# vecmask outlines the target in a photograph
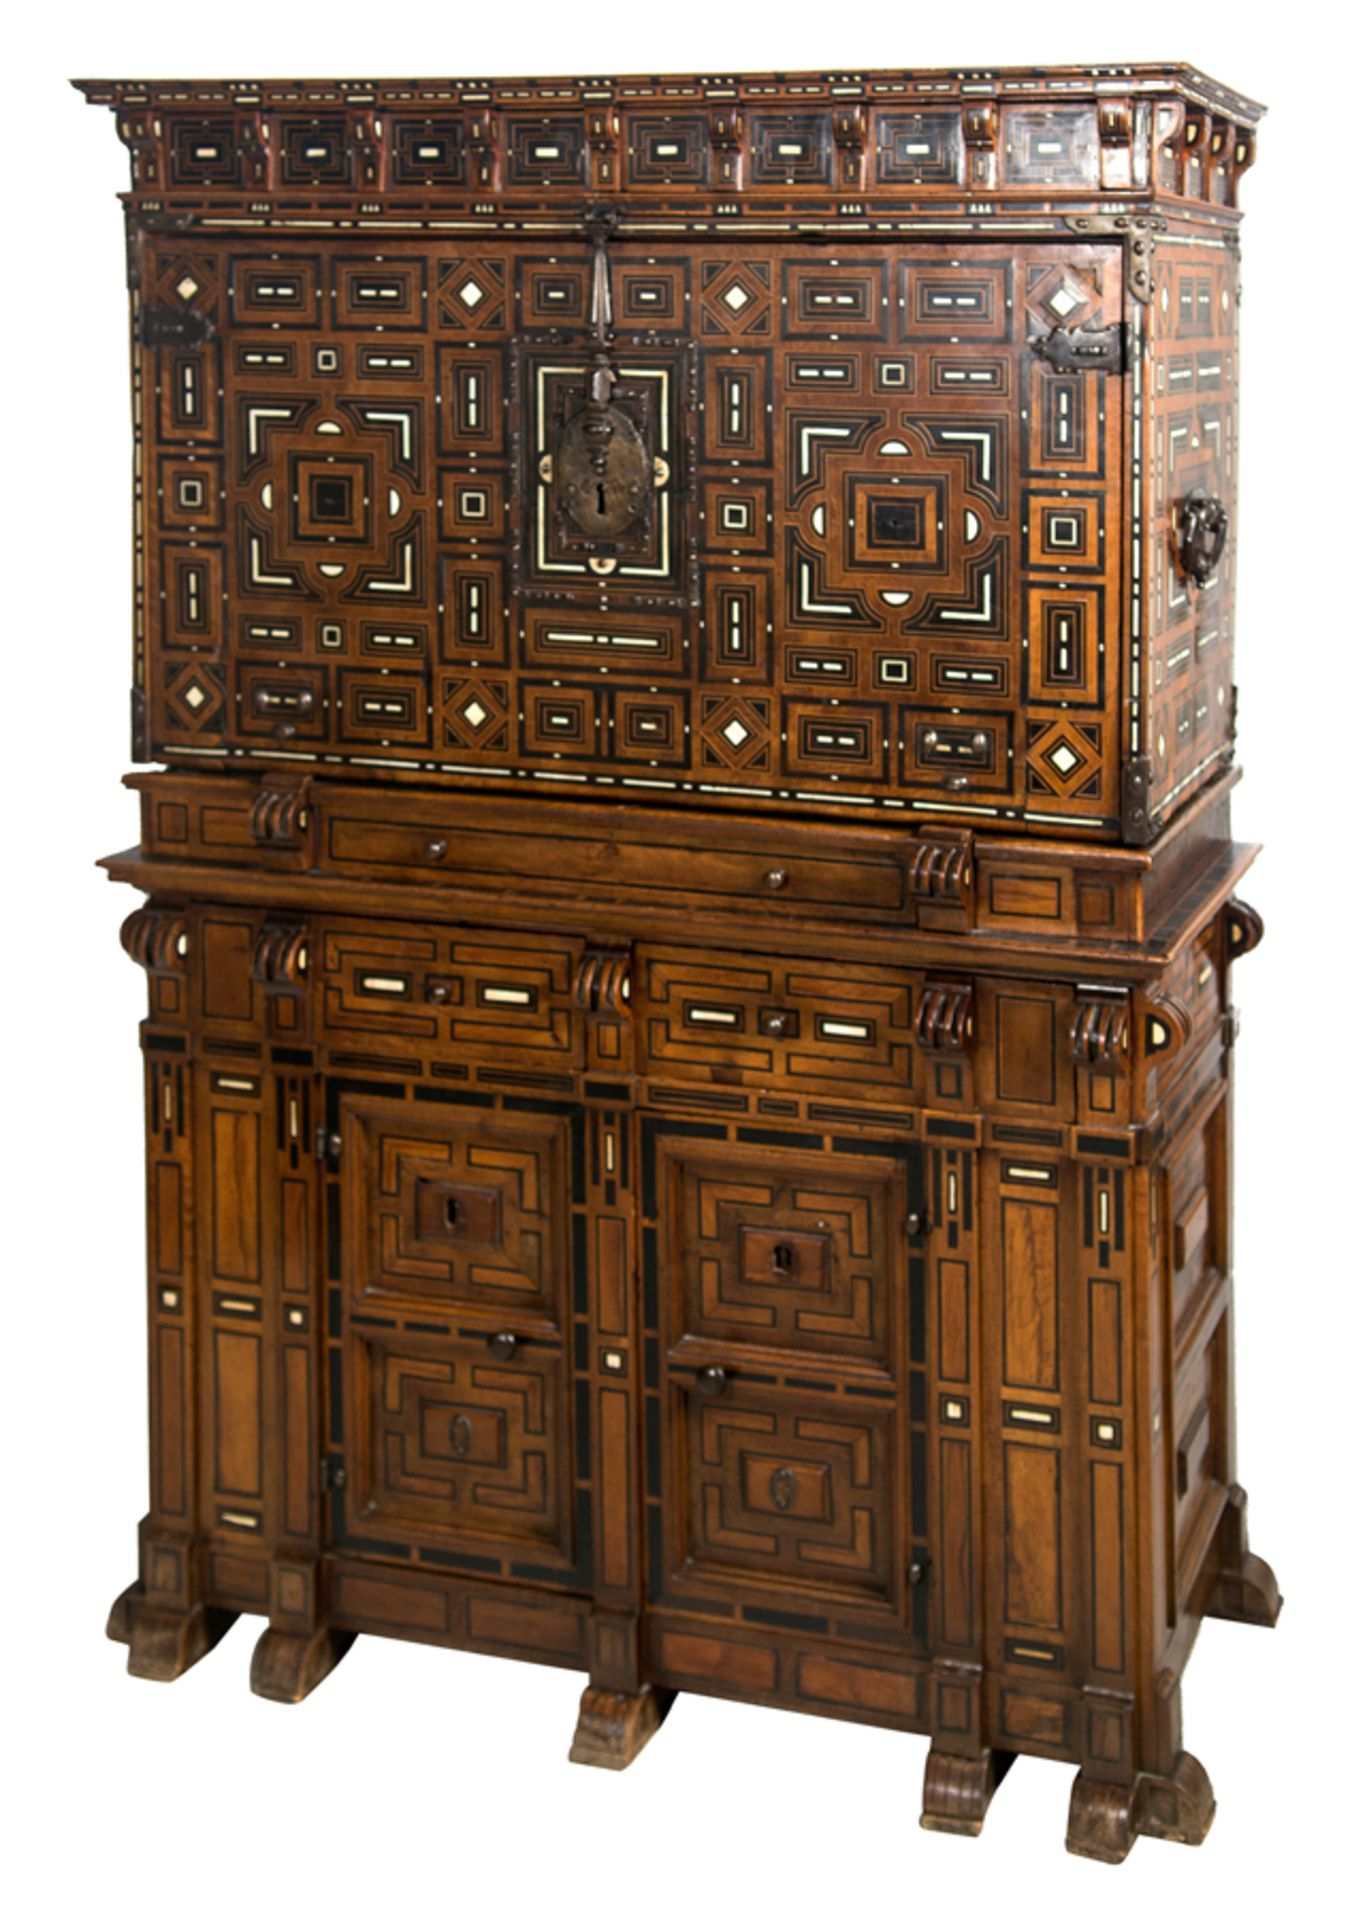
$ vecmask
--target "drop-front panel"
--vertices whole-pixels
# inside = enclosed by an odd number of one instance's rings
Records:
[[[1095,77],[1092,102],[922,108],[835,87],[797,88],[803,107],[652,108],[646,86],[539,121],[453,102],[438,123],[375,98],[349,119],[191,90],[102,88],[137,159],[129,216],[140,513],[134,692],[135,755],[185,764],[300,763],[486,787],[521,783],[779,814],[872,812],[1143,842],[1231,753],[1237,255],[1233,183],[1252,158],[1251,103],[1211,111],[1193,75]]]
[[[1204,1617],[1273,1624],[1281,1596],[1248,1544],[1233,1449],[1230,968],[1262,935],[1238,890],[1257,849],[1231,840],[1238,190],[1260,108],[1181,65],[1081,69],[512,82],[83,82],[127,143],[134,436],[134,744],[141,844],[103,864],[146,895],[122,941],[145,971],[152,1486],[136,1578],[110,1615],[134,1674],[175,1679],[245,1613],[265,1616],[251,1683],[267,1700],[300,1701],[367,1631],[585,1670],[572,1759],[614,1769],[632,1762],[683,1689],[929,1734],[922,1824],[972,1834],[1017,1754],[1071,1762],[1070,1848],[1117,1862],[1141,1834],[1199,1842],[1215,1802],[1182,1737],[1180,1677]]]

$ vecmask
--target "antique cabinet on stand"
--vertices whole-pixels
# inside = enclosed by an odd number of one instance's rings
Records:
[[[1185,66],[527,82],[81,82],[132,151],[127,217],[135,451],[133,740],[142,842],[104,865],[147,896],[122,934],[145,973],[152,1489],[137,1576],[109,1620],[137,1675],[174,1679],[245,1612],[264,1617],[251,1682],[268,1699],[300,1700],[364,1631],[579,1668],[589,1676],[571,1758],[624,1767],[684,1689],[928,1733],[923,1824],[971,1834],[1017,1753],[1074,1764],[1068,1846],[1118,1861],[1140,1833],[1199,1842],[1215,1802],[1181,1735],[1180,1677],[1204,1615],[1272,1625],[1281,1597],[1248,1543],[1235,1463],[1231,1323],[1231,967],[1262,935],[1236,891],[1257,849],[1231,840],[1239,187],[1261,109]]]

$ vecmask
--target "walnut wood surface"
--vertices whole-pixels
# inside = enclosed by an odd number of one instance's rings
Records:
[[[1260,108],[1183,66],[558,84],[83,82],[126,140],[138,493],[133,719],[141,845],[102,864],[144,894],[121,937],[148,984],[145,1055],[151,1492],[135,1580],[109,1615],[135,1674],[174,1679],[246,1611],[263,1617],[250,1683],[266,1699],[301,1701],[365,1631],[564,1666],[588,1675],[570,1758],[625,1768],[684,1690],[929,1734],[922,1825],[973,1835],[1016,1754],[1075,1765],[1068,1847],[1114,1863],[1144,1834],[1198,1844],[1215,1810],[1208,1779],[1182,1745],[1180,1677],[1204,1617],[1273,1625],[1282,1598],[1250,1544],[1235,1459],[1231,1265],[1233,968],[1264,932],[1239,889],[1258,849],[1231,839],[1233,546],[1208,565],[1235,500],[1237,193]]]

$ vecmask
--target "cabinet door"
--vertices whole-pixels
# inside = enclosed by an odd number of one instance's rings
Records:
[[[574,1484],[574,1422],[569,1357],[575,1193],[581,1156],[578,1109],[553,1104],[505,1112],[489,1100],[421,1102],[346,1092],[340,1095],[340,1336],[332,1378],[332,1437],[342,1443],[345,1474],[333,1507],[335,1543],[357,1551],[565,1584],[577,1584],[576,1559],[587,1547]]]
[[[924,1637],[909,1569],[923,1557],[926,1522],[922,1263],[909,1235],[908,1218],[922,1204],[920,1151],[905,1142],[776,1134],[766,1130],[647,1121],[644,1126],[647,1434],[653,1600],[657,1605],[734,1612],[737,1620],[815,1629]]]

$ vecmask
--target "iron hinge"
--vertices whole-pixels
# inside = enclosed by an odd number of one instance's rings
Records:
[[[139,311],[139,340],[144,348],[190,348],[203,344],[215,332],[212,317],[189,308],[174,308],[144,304]]]
[[[1106,373],[1121,373],[1125,371],[1128,349],[1128,326],[1122,321],[1100,329],[1055,327],[1046,335],[1037,336],[1031,343],[1034,352],[1058,372],[1090,370]]]
[[[1153,768],[1151,756],[1141,755],[1127,762],[1123,768],[1121,800],[1121,838],[1124,845],[1145,845],[1155,836],[1150,816],[1152,792]]]

